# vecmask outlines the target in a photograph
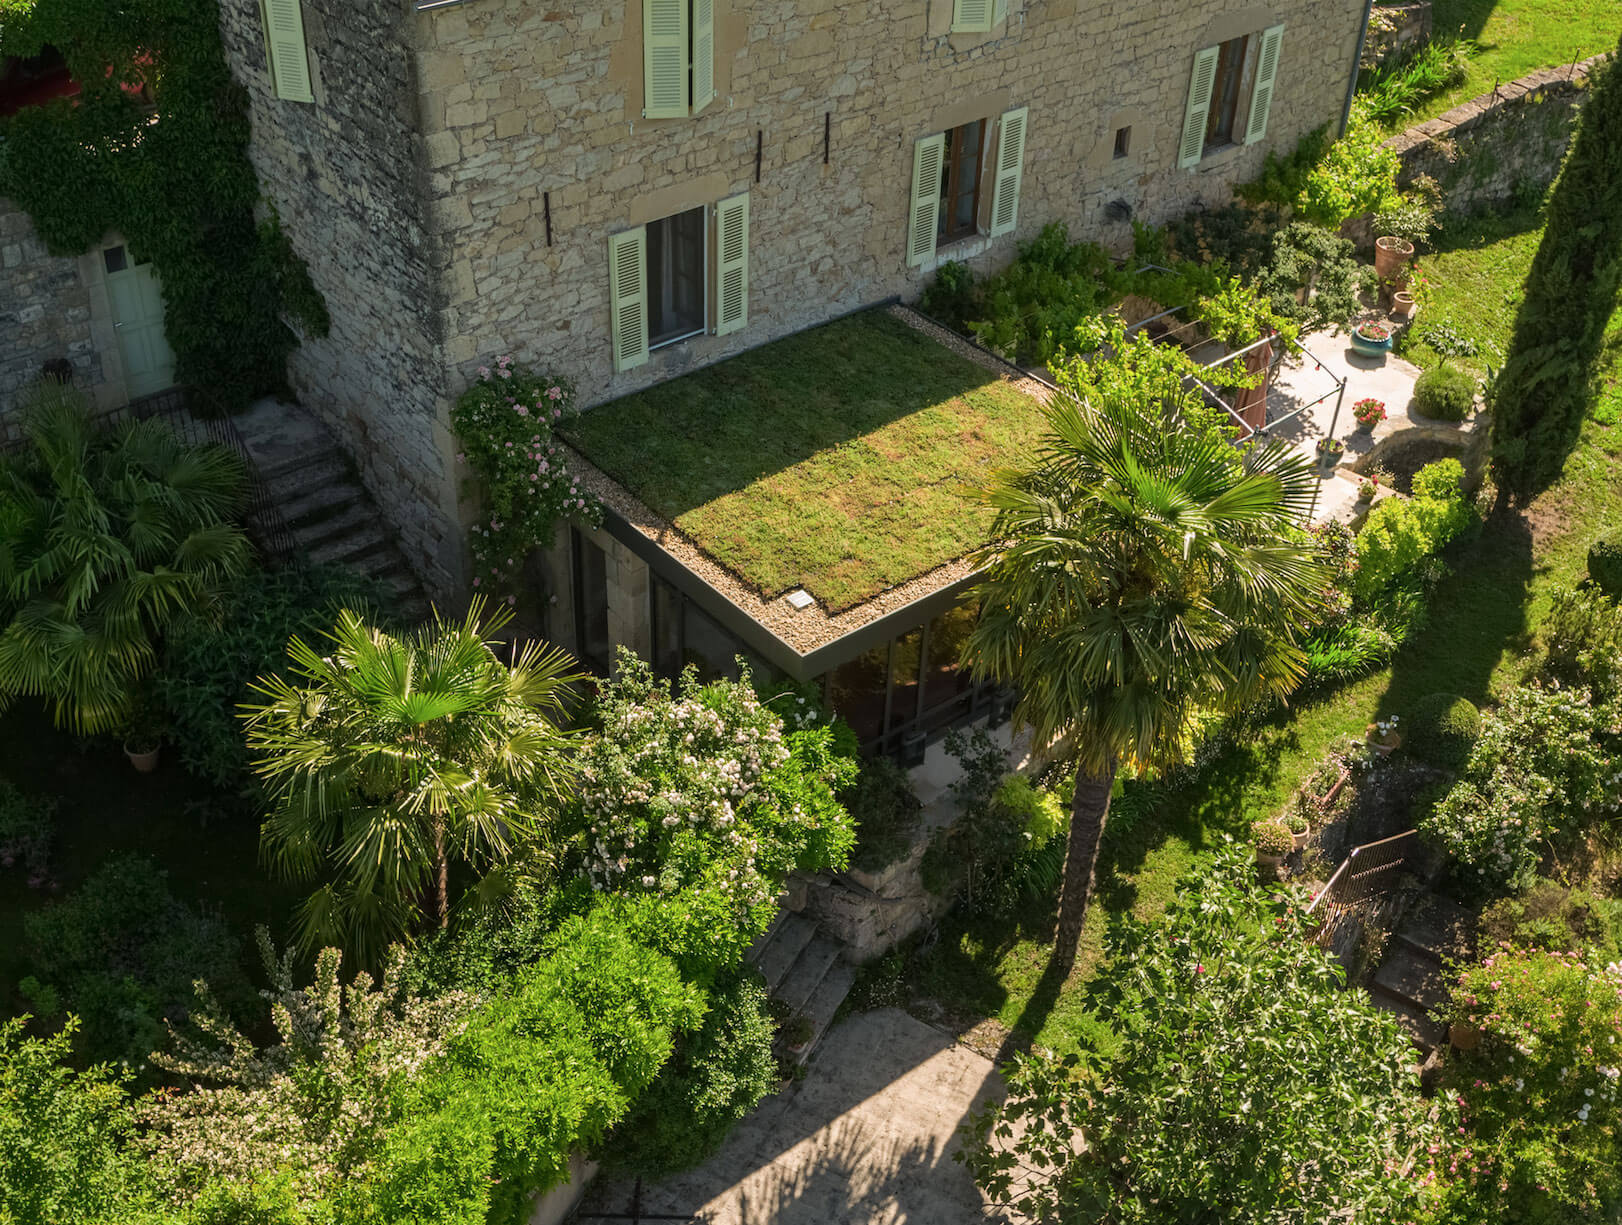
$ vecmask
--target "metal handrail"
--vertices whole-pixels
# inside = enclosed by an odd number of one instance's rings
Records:
[[[1324,887],[1307,907],[1306,914],[1320,921],[1315,943],[1321,948],[1328,948],[1341,925],[1349,918],[1362,917],[1377,907],[1389,891],[1389,885],[1417,847],[1418,832],[1411,829],[1388,838],[1353,848]]]

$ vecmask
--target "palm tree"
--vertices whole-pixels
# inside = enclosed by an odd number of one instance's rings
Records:
[[[187,445],[159,421],[131,421],[106,430],[93,423],[82,395],[68,387],[47,381],[34,389],[24,411],[25,449],[0,465],[0,703],[16,695],[42,696],[52,703],[56,722],[81,734],[118,730],[128,720],[136,687],[153,666],[156,640],[178,618],[209,606],[224,580],[246,570],[252,551],[236,522],[245,477],[239,459],[225,447]]]
[[[1152,767],[1175,761],[1184,730],[1195,710],[1235,711],[1268,694],[1287,695],[1302,676],[1303,660],[1294,635],[1317,611],[1329,578],[1301,531],[1315,482],[1309,461],[1277,442],[1252,448],[1242,456],[1213,429],[1183,429],[1156,398],[1131,395],[1118,386],[1092,404],[1065,398],[1049,411],[1050,432],[1029,471],[999,473],[984,495],[997,512],[994,544],[982,557],[981,614],[964,647],[964,661],[977,676],[1019,687],[1016,721],[1031,728],[1040,746],[1068,736],[1078,762],[1052,969],[1067,975],[1074,963],[1117,769],[1123,760]]]
[[[294,880],[329,877],[299,909],[296,942],[305,950],[333,943],[369,963],[417,922],[425,894],[440,927],[448,924],[452,862],[484,877],[521,856],[545,849],[550,818],[572,782],[574,736],[560,727],[576,679],[566,653],[531,642],[507,666],[485,638],[510,619],[504,611],[487,617],[476,599],[462,624],[435,622],[399,638],[369,626],[353,611],[343,610],[325,654],[294,637],[289,647],[291,678],[265,677],[254,687],[269,701],[244,710],[248,742],[271,794],[271,811],[261,830],[262,852],[275,870]]]

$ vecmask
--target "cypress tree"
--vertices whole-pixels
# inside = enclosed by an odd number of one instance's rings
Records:
[[[1548,201],[1545,232],[1530,270],[1505,363],[1493,392],[1493,452],[1495,473],[1500,484],[1518,495],[1527,496],[1554,483],[1579,436],[1608,322],[1615,310],[1622,269],[1622,60],[1622,47],[1594,74],[1561,172]]]

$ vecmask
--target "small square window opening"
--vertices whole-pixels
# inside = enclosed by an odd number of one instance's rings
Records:
[[[124,271],[128,265],[126,249],[121,245],[104,250],[104,266],[107,273],[112,274]]]
[[[1132,126],[1128,125],[1117,129],[1115,133],[1113,155],[1114,159],[1122,159],[1127,157],[1130,152]]]

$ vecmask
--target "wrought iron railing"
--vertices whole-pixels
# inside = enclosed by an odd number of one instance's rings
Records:
[[[1350,918],[1365,920],[1382,905],[1405,867],[1419,851],[1418,831],[1409,830],[1392,837],[1353,848],[1307,909],[1307,915],[1319,921],[1315,940],[1319,947],[1328,949],[1341,926]]]

